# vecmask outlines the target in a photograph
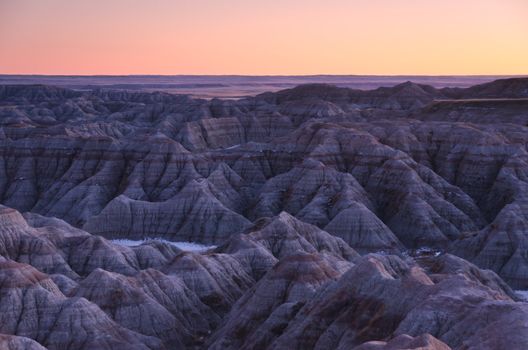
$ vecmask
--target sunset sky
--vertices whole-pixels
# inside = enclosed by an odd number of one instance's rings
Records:
[[[0,73],[23,74],[247,74],[255,75],[301,74],[528,74],[528,0],[232,0],[0,0]]]

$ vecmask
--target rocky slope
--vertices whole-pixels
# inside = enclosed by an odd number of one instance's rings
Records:
[[[168,244],[154,241],[133,247],[119,246],[105,239],[74,228],[59,219],[49,219],[33,214],[22,215],[15,210],[4,207],[0,213],[1,250],[0,273],[0,324],[1,342],[9,349],[173,349],[196,348],[225,349],[269,348],[362,349],[398,349],[418,347],[434,349],[522,349],[528,346],[528,304],[519,301],[509,286],[490,270],[481,270],[467,261],[448,254],[412,258],[393,255],[371,254],[361,257],[341,239],[299,220],[284,212],[274,218],[259,220],[244,232],[234,235],[218,248],[202,253],[183,252]]]
[[[201,100],[172,94],[98,90],[82,92],[47,86],[0,86],[0,204],[0,297],[0,342],[7,348],[75,349],[80,348],[218,348],[415,349],[523,349],[528,347],[524,329],[528,323],[526,304],[518,301],[512,289],[528,290],[527,216],[528,145],[528,79],[507,79],[465,89],[437,88],[408,82],[394,87],[365,91],[314,84],[237,100]],[[150,237],[217,245],[216,249],[203,253],[186,252],[159,240],[132,247],[118,246],[107,239],[141,239]]]

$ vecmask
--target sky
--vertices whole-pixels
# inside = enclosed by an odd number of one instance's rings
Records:
[[[204,0],[0,0],[0,74],[77,74],[81,75],[172,74],[308,75],[315,74],[407,75],[456,75],[460,74],[509,75],[528,73],[528,0]]]

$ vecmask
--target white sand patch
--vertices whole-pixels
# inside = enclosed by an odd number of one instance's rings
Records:
[[[157,241],[169,244],[174,246],[182,250],[187,251],[196,252],[200,252],[215,248],[217,247],[212,245],[210,246],[192,242],[174,242],[159,238],[150,238],[148,239],[140,240],[118,239],[110,240],[114,243],[120,245],[127,246],[131,247],[138,246],[146,242],[153,241]]]
[[[527,302],[528,302],[528,290],[516,290],[515,292],[516,294],[522,301]]]

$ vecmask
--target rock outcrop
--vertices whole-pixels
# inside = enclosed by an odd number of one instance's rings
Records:
[[[4,207],[0,214],[0,250],[0,341],[6,348],[93,349],[176,349],[191,348],[230,349],[288,349],[294,347],[321,349],[378,349],[422,348],[439,349],[522,349],[528,345],[528,304],[519,301],[514,291],[491,270],[483,270],[461,258],[447,254],[421,255],[414,258],[393,255],[371,254],[361,257],[341,239],[284,212],[275,217],[257,220],[253,226],[232,236],[218,248],[199,253],[181,251],[167,243],[149,241],[134,247],[121,246],[73,227],[63,221],[32,214],[21,215],[16,210]]]
[[[64,349],[299,348],[328,349],[527,349],[528,304],[519,300],[514,290],[528,290],[528,186],[528,149],[527,79],[508,79],[468,88],[436,88],[411,82],[367,92],[317,83],[236,100],[205,100],[157,92],[93,90],[79,91],[47,86],[0,86],[0,224],[0,348]],[[109,240],[119,238],[142,240],[146,238],[196,242],[217,246],[202,253],[183,251],[167,242],[151,240],[132,247],[118,245]]]

